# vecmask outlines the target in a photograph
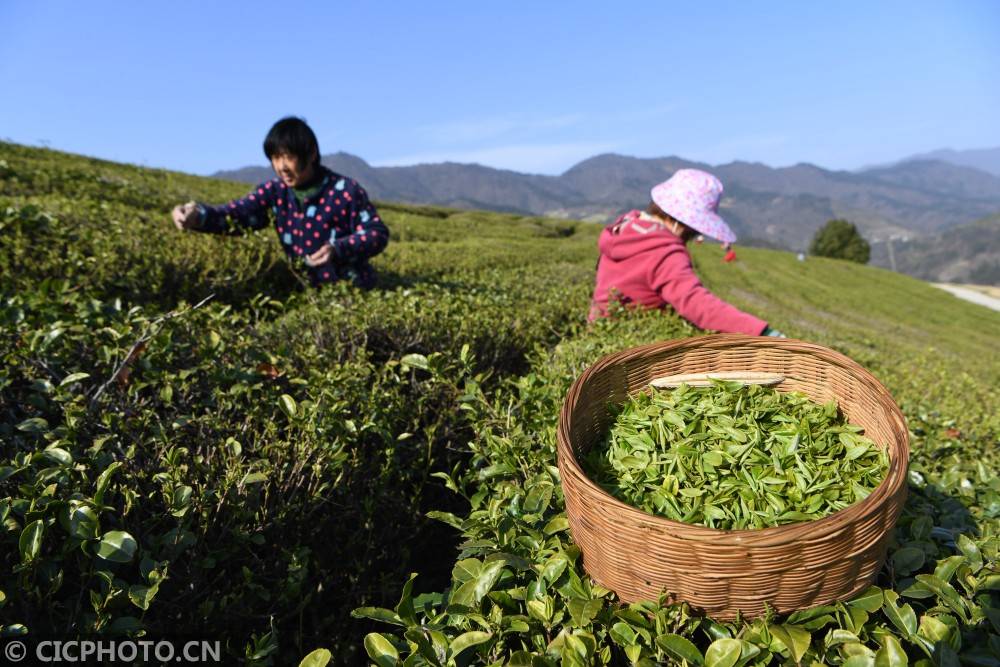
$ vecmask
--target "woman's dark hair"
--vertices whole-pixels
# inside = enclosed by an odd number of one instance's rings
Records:
[[[662,219],[668,222],[673,221],[680,225],[682,230],[681,236],[682,240],[687,241],[697,235],[696,231],[671,215],[658,206],[655,202],[651,201],[646,209],[647,213]]]
[[[287,154],[293,156],[300,165],[305,165],[311,158],[317,166],[319,162],[319,151],[318,142],[314,133],[308,125],[301,118],[289,116],[277,121],[271,128],[264,141],[263,148],[269,161],[276,155]]]
[[[655,202],[651,201],[647,207],[646,212],[651,215],[658,217],[667,221],[673,221],[680,222],[664,211]]]

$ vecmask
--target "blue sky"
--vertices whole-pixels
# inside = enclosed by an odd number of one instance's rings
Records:
[[[301,115],[316,129],[323,153],[346,150],[378,166],[451,160],[540,173],[559,173],[588,156],[608,151],[643,157],[675,155],[716,164],[741,159],[782,166],[804,161],[845,170],[938,148],[1000,147],[1000,2],[666,2],[317,2],[139,2],[5,0],[0,6],[0,137],[109,159],[200,173],[265,162],[260,145],[269,126],[282,115]]]

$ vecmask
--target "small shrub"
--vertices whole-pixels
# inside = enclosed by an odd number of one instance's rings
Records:
[[[862,264],[866,264],[870,257],[870,246],[861,235],[854,224],[842,219],[834,219],[829,221],[817,231],[809,247],[810,254],[823,257],[848,260]]]

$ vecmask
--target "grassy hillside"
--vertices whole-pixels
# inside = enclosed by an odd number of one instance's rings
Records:
[[[385,287],[365,294],[346,287],[306,291],[270,232],[232,239],[177,232],[169,221],[168,208],[191,197],[215,203],[243,193],[244,186],[0,143],[0,609],[0,634],[189,634],[221,639],[228,656],[255,664],[294,664],[311,649],[327,648],[335,663],[392,662],[394,653],[414,664],[549,664],[651,664],[684,654],[697,663],[713,641],[738,636],[739,665],[798,659],[836,664],[902,664],[902,659],[995,664],[1000,655],[998,412],[1000,314],[961,301],[918,280],[868,267],[759,249],[740,249],[738,263],[724,264],[717,245],[692,248],[698,270],[712,290],[790,335],[834,347],[865,365],[884,381],[905,412],[912,432],[911,495],[877,591],[855,604],[744,624],[717,624],[679,607],[620,607],[609,593],[589,584],[564,523],[563,501],[553,467],[555,414],[572,379],[602,354],[644,342],[698,333],[670,312],[634,313],[585,327],[599,227],[580,222],[380,204],[394,240],[376,263]]]

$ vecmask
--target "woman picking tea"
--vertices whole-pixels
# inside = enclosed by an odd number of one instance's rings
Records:
[[[740,310],[717,297],[704,287],[694,271],[686,243],[700,234],[718,239],[725,244],[732,244],[737,237],[717,212],[723,189],[721,182],[713,175],[696,169],[680,169],[669,180],[652,187],[651,202],[645,211],[632,210],[624,214],[602,232],[599,239],[600,254],[589,319],[606,316],[611,302],[650,308],[662,308],[669,304],[683,317],[699,328],[731,333],[784,337],[782,333],[769,327],[767,322]]]

